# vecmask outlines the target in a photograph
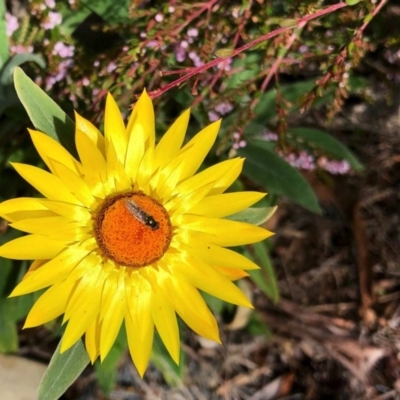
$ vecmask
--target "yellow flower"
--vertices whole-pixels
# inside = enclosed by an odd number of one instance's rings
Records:
[[[34,261],[24,278],[10,296],[17,296],[49,287],[36,302],[27,317],[25,327],[33,327],[47,322],[63,314],[63,323],[67,323],[60,351],[66,351],[84,335],[87,352],[93,363],[99,355],[103,360],[110,350],[123,323],[126,329],[130,353],[139,373],[143,375],[148,365],[155,327],[174,361],[179,361],[180,342],[176,313],[199,335],[219,342],[218,326],[198,289],[231,303],[251,307],[250,302],[232,281],[247,275],[246,271],[258,267],[244,256],[226,248],[261,241],[272,234],[266,230],[249,224],[223,219],[250,206],[265,196],[257,192],[223,193],[241,173],[243,159],[231,159],[196,173],[217,137],[220,121],[210,124],[182,147],[189,118],[189,109],[179,117],[155,146],[154,106],[145,91],[136,103],[126,128],[116,103],[111,95],[107,97],[105,113],[105,137],[88,121],[76,113],[76,131],[75,138],[79,161],[57,142],[41,132],[29,131],[35,147],[51,172],[29,165],[12,163],[19,174],[42,194],[45,198],[19,198],[0,203],[0,215],[11,223],[13,228],[29,233],[0,247],[0,257]]]

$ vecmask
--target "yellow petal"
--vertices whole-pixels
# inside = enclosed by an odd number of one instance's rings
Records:
[[[193,254],[195,254],[201,258],[210,265],[228,268],[237,269],[250,270],[259,269],[259,266],[246,257],[232,250],[221,247],[209,242],[196,239],[197,238],[190,237],[185,243]],[[176,238],[179,242],[180,237]]]
[[[265,193],[253,192],[237,192],[233,193],[229,193],[210,196],[204,198],[192,208],[191,208],[189,213],[203,215],[209,217],[220,218],[234,214],[247,208],[254,204],[264,197]]]
[[[53,216],[49,217],[26,219],[10,224],[13,228],[29,233],[33,233],[48,236],[54,235],[60,232],[65,231],[72,230],[81,227],[82,224],[79,222],[72,222],[63,217],[59,216]]]
[[[176,256],[177,260],[171,267],[172,275],[176,276],[177,278],[182,276],[188,280],[191,284],[208,293],[223,300],[234,304],[252,308],[251,304],[240,289],[213,268],[203,261],[187,251],[183,251],[178,255]],[[184,268],[182,268],[182,263],[184,264]]]
[[[155,125],[154,110],[153,105],[151,99],[148,95],[146,90],[144,89],[142,93],[134,107],[129,120],[127,128],[127,133],[128,137],[132,136],[136,136],[137,130],[145,132],[146,138],[146,148],[154,148],[155,140]]]
[[[2,257],[20,260],[49,259],[54,257],[61,251],[68,246],[68,242],[53,240],[47,237],[40,235],[33,234],[21,237],[8,242],[0,247],[0,256]]]
[[[169,301],[165,298],[161,292],[152,294],[151,313],[153,320],[161,339],[175,363],[179,364],[180,345],[179,332],[175,311]]]
[[[87,250],[82,249],[77,246],[72,246],[74,247],[67,248],[54,258],[42,265],[40,267],[26,275],[24,279],[20,282],[9,297],[21,295],[36,291],[64,280],[81,260],[88,254]]]
[[[272,233],[260,227],[251,224],[223,219],[205,217],[188,214],[179,216],[173,216],[171,220],[172,224],[179,227],[180,229],[191,230],[195,236],[195,232],[203,232],[208,234],[214,238],[210,241],[217,245],[226,247],[243,245],[258,242],[271,236]]]
[[[97,173],[98,177],[102,182],[106,182],[106,162],[104,157],[101,151],[96,145],[85,133],[78,129],[76,129],[75,139],[76,141],[76,145],[79,156],[81,162],[85,168]]]
[[[56,215],[52,212],[49,212],[45,206],[41,204],[40,199],[30,198],[17,198],[2,202],[0,205],[0,216],[7,220],[7,221],[14,222],[27,218],[33,218],[37,216],[39,218],[43,216],[52,216]]]
[[[114,99],[110,93],[108,93],[106,101],[104,126],[106,143],[106,147],[107,161],[109,156],[109,146],[113,146],[119,162],[123,164],[125,160],[126,151],[127,143],[127,137],[123,120],[119,109],[117,104]]]
[[[218,328],[217,322],[207,306],[203,298],[195,287],[183,279],[176,279],[168,273],[164,272],[160,267],[160,271],[154,271],[157,276],[158,285],[165,295],[169,300],[178,314],[187,325],[197,333],[202,336],[220,343]],[[164,263],[168,264],[167,259]]]
[[[54,173],[51,163],[50,164],[50,159],[55,159],[62,164],[76,173],[76,160],[72,156],[61,144],[42,132],[37,131],[28,129],[32,140],[40,156],[46,164],[52,173]]]
[[[120,267],[116,291],[112,300],[107,309],[102,322],[103,329],[102,330],[100,340],[100,356],[102,361],[106,357],[116,339],[127,311],[127,304],[125,282],[125,268]]]
[[[156,147],[155,152],[155,160],[156,164],[162,168],[164,167],[177,156],[182,145],[184,139],[188,124],[190,116],[190,109],[187,109],[178,117],[167,131],[160,140]]]
[[[51,160],[53,167],[57,174],[63,182],[73,196],[80,201],[82,205],[89,207],[95,202],[95,200],[90,189],[84,180],[78,175],[55,160]]]
[[[227,160],[212,166],[189,178],[177,185],[172,193],[172,197],[178,195],[182,196],[188,193],[192,192],[198,188],[203,186],[208,183],[214,182],[214,187],[209,194],[216,194],[221,193],[234,182],[234,181],[240,173],[243,165],[243,159],[238,158],[236,159]]]
[[[94,363],[100,352],[100,340],[101,328],[101,324],[98,317],[88,326],[85,336],[85,346],[92,364]]]
[[[67,281],[63,281],[52,286],[43,294],[39,298],[35,303],[28,315],[23,328],[27,328],[41,325],[50,321],[61,315],[65,310],[66,305],[70,295],[73,291],[75,284],[74,282]]]
[[[69,318],[67,327],[64,333],[61,348],[61,352],[65,351],[77,342],[83,335],[91,324],[96,321],[100,309],[101,295],[105,276],[101,268],[98,268],[95,274],[88,273],[83,276],[68,303],[65,313],[65,317]]]
[[[181,177],[182,180],[192,176],[198,169],[214,143],[216,139],[221,121],[216,121],[205,128],[190,140],[181,150],[174,160],[163,169],[170,173],[174,169],[175,165],[183,160],[185,160],[186,167],[184,172]]]
[[[105,157],[105,141],[103,136],[97,128],[89,121],[84,118],[75,111],[75,119],[76,129],[80,131],[85,133],[89,138],[96,146]]]
[[[140,273],[133,273],[130,278],[128,301],[129,314],[127,311],[125,319],[128,342],[129,349],[131,356],[140,376],[143,376],[148,364],[151,352],[153,342],[154,326],[150,312],[149,303],[151,305],[152,289],[149,283],[141,277]]]
[[[80,202],[74,197],[60,178],[39,168],[25,164],[11,163],[16,170],[23,178],[40,192],[44,196],[51,200],[62,201],[74,204],[80,204]]]
[[[92,215],[86,207],[62,202],[52,201],[45,199],[38,199],[39,203],[43,205],[42,206],[56,214],[60,215],[73,221],[80,221],[85,224],[92,219]]]

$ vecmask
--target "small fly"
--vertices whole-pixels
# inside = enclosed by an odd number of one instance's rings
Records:
[[[159,227],[159,223],[150,215],[145,212],[134,200],[130,199],[126,199],[125,201],[125,205],[129,212],[138,220],[143,224],[147,226],[151,229],[156,231]]]

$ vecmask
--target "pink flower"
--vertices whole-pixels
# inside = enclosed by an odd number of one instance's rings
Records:
[[[11,37],[14,32],[19,28],[19,23],[16,17],[6,12],[6,35],[9,37]]]
[[[56,26],[61,24],[62,20],[62,16],[60,13],[56,12],[50,11],[45,21],[41,23],[42,28],[43,28],[46,30],[52,29]]]
[[[54,55],[58,55],[63,58],[66,58],[73,57],[75,47],[72,45],[66,45],[60,41],[55,43],[52,53]]]
[[[46,6],[51,9],[55,7],[55,0],[46,0],[44,1]]]
[[[233,110],[233,106],[231,103],[227,102],[223,102],[215,106],[215,111],[219,113],[222,116],[229,113]]]
[[[106,69],[108,73],[110,73],[114,71],[117,67],[117,66],[114,62],[110,62],[107,67]]]
[[[24,46],[20,44],[18,45],[14,45],[10,46],[10,49],[11,53],[15,54],[32,53],[33,51],[33,46]]]
[[[164,18],[162,14],[161,13],[157,13],[155,16],[155,20],[158,22],[162,22]]]
[[[190,37],[197,37],[199,33],[197,28],[191,28],[187,31],[187,35]]]
[[[216,121],[221,118],[220,117],[217,113],[211,110],[211,111],[208,112],[208,116],[210,121],[212,122]]]

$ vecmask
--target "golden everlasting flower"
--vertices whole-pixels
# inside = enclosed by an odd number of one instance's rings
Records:
[[[64,314],[63,323],[67,323],[60,350],[65,352],[84,335],[87,352],[92,362],[106,358],[124,321],[130,353],[139,373],[143,375],[148,365],[155,327],[174,361],[178,363],[180,346],[177,314],[199,335],[219,342],[218,325],[197,289],[237,305],[251,307],[250,302],[232,281],[247,275],[246,270],[259,268],[244,256],[224,247],[243,245],[263,240],[272,234],[267,229],[223,218],[251,206],[265,195],[257,192],[223,193],[241,173],[243,159],[238,158],[225,161],[195,174],[217,137],[220,121],[210,124],[182,147],[190,113],[186,111],[176,120],[156,146],[153,104],[145,91],[135,105],[126,128],[119,109],[111,94],[107,97],[105,113],[105,137],[88,121],[76,113],[76,145],[79,161],[57,142],[39,131],[29,131],[34,145],[51,172],[20,163],[12,164],[19,174],[41,193],[45,198],[18,198],[0,203],[0,214],[11,226],[29,234],[0,246],[0,256],[23,260],[35,260],[24,278],[10,296],[17,296],[49,287],[34,304],[26,320],[25,327],[37,326]]]

